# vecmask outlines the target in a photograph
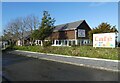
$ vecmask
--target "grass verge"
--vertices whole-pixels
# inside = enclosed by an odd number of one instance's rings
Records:
[[[119,56],[118,58],[119,55],[118,50],[120,50],[120,48],[112,48],[114,49],[110,48],[94,48],[91,46],[84,46],[70,47],[65,47],[63,46],[59,47],[51,46],[47,47],[35,46],[14,46],[13,48],[16,50],[22,50],[29,51],[38,52],[45,53],[58,54],[70,56],[76,56],[85,57],[98,58],[109,59],[116,60],[120,60]]]

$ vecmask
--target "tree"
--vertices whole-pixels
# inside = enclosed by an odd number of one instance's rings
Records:
[[[5,29],[3,32],[3,36],[2,36],[4,40],[7,40],[13,43],[17,41],[18,40],[22,40],[22,45],[24,45],[24,39],[26,35],[26,32],[30,31],[32,35],[33,30],[37,29],[35,28],[38,27],[39,21],[37,17],[33,15],[30,15],[25,17],[24,18],[20,17],[17,18],[12,20],[6,24]],[[32,42],[32,39],[31,40]]]
[[[24,34],[26,30],[26,29],[23,22],[23,18],[19,17],[15,19],[10,21],[11,22],[7,25],[6,30],[7,28],[7,35],[6,33],[7,37],[11,38],[8,40],[11,40],[12,43],[16,42],[18,40],[22,40],[22,44],[24,45]]]
[[[35,39],[35,40],[39,39],[40,35],[39,37],[39,30],[34,30],[32,34],[31,33],[31,37]]]
[[[27,31],[30,31],[30,38],[31,46],[33,44],[34,40],[34,39],[31,34],[35,31],[33,30],[36,30],[39,25],[39,20],[37,16],[33,15],[30,15],[28,16],[23,19],[24,21],[25,27]]]
[[[3,32],[3,40],[7,40],[11,43],[9,44],[14,44],[15,41],[20,38],[19,33],[19,28],[18,19],[14,19],[16,20],[12,20],[8,23],[7,24],[5,27],[4,31]]]
[[[115,27],[117,26],[111,26],[110,24],[106,23],[104,23],[104,22],[99,25],[99,26],[94,28],[90,31],[89,31],[88,35],[89,33],[89,37],[92,42],[93,40],[93,34],[98,33],[107,33],[114,32],[118,32],[116,28]]]
[[[49,37],[52,33],[54,28],[56,27],[54,27],[55,19],[53,18],[51,18],[49,13],[47,12],[49,11],[43,11],[43,15],[41,23],[38,30],[35,30],[32,35],[33,38],[40,40],[42,40],[43,43],[45,39],[45,38]]]

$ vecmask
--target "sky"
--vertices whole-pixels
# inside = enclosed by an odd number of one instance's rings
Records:
[[[0,27],[1,25],[3,30],[4,28],[4,27],[9,21],[18,17],[24,17],[32,14],[38,16],[40,20],[42,18],[42,14],[44,10],[48,11],[50,14],[53,19],[54,17],[56,21],[55,24],[56,25],[72,22],[82,20],[86,20],[86,21],[92,29],[93,28],[97,27],[100,23],[105,22],[109,23],[113,26],[116,25],[117,30],[118,28],[118,2],[2,2],[2,26],[0,23]]]
[[[7,2],[118,2],[120,0],[2,0],[0,1]]]
[[[120,1],[118,4],[118,15],[119,13],[118,18],[118,29],[119,33],[118,37],[118,41],[120,41]]]

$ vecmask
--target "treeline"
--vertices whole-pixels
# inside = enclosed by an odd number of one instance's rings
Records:
[[[118,29],[117,31],[116,26],[113,26],[107,23],[104,22],[99,25],[98,26],[98,27],[93,28],[90,32],[89,30],[89,34],[88,32],[90,40],[93,41],[93,34],[102,33],[108,33],[115,32],[116,34],[116,39],[117,37]]]
[[[31,45],[33,44],[35,39],[36,39],[40,40],[45,41],[43,40],[51,34],[54,27],[54,25],[55,19],[50,17],[50,13],[49,15],[48,11],[43,11],[43,16],[41,20],[41,23],[38,17],[34,15],[30,15],[23,18],[24,17],[20,17],[10,21],[10,22],[6,24],[5,29],[4,28],[3,33],[2,40],[7,40],[11,43],[9,44],[15,44],[17,40],[21,40],[22,41],[22,45],[24,45],[24,40],[26,36],[29,36],[31,44]]]
[[[55,28],[54,23],[55,23],[55,19],[51,17],[49,13],[47,12],[49,11],[43,11],[43,15],[41,21],[38,19],[40,18],[34,15],[30,15],[25,17],[19,17],[10,21],[11,22],[7,23],[3,31],[3,33],[2,40],[6,40],[10,42],[10,44],[15,44],[17,40],[21,40],[23,42],[22,44],[24,45],[24,40],[26,36],[29,36],[31,44],[31,46],[34,42],[34,40],[42,40],[44,43],[45,38],[49,37],[52,33],[54,28]],[[104,22],[99,25],[98,26],[98,27],[93,28],[88,34],[91,41],[93,40],[93,34],[98,33],[108,33],[113,32],[118,33],[117,28],[116,30],[116,26],[113,26],[107,23]],[[117,39],[117,36],[116,37]]]
[[[9,42],[14,43],[18,40],[22,40],[25,36],[28,31],[31,33],[35,30],[37,29],[40,24],[39,22],[39,18],[37,16],[33,15],[28,15],[30,16],[27,16],[23,18],[24,17],[19,17],[10,21],[11,22],[8,22],[4,28],[3,33],[2,40],[9,40]]]

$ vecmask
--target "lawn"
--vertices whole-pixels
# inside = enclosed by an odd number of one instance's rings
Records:
[[[77,56],[86,57],[97,58],[110,59],[114,60],[118,60],[118,53],[119,55],[118,50],[120,50],[120,48],[112,48],[114,49],[110,48],[94,48],[91,46],[81,46],[71,47],[67,47],[63,46],[59,47],[52,46],[48,47],[34,46],[14,46],[14,49],[19,50],[31,51],[36,52],[47,53],[56,54],[60,54],[70,56]],[[120,61],[120,58],[119,59]]]

